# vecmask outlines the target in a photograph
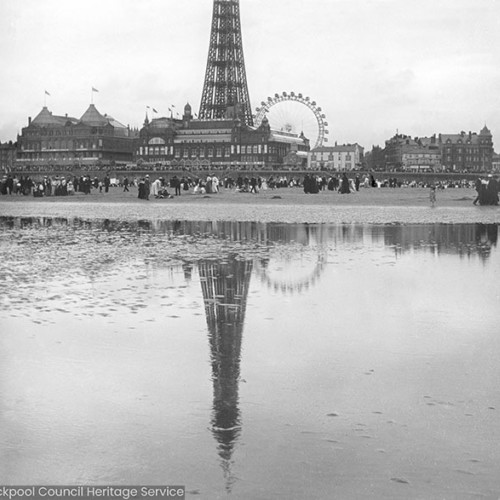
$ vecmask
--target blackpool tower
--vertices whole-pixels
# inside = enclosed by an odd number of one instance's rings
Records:
[[[202,97],[199,114],[199,119],[219,119],[237,117],[245,124],[251,126],[253,122],[244,62],[239,5],[239,0],[214,0],[209,51]]]

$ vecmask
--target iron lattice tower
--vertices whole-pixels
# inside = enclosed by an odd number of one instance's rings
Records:
[[[239,5],[239,0],[214,0],[209,52],[202,97],[199,114],[200,119],[219,119],[228,117],[227,113],[232,107],[234,116],[238,117],[247,125],[252,126],[253,122],[244,61]]]

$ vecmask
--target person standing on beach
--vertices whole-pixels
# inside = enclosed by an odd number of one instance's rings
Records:
[[[87,195],[91,193],[91,188],[92,184],[91,180],[89,176],[86,176],[83,181],[83,193]]]
[[[151,187],[149,175],[146,175],[144,182],[144,194],[145,198],[143,199],[149,200],[150,189]]]
[[[349,180],[345,172],[344,172],[342,176],[339,192],[341,194],[348,194],[350,193]]]
[[[434,184],[433,183],[430,187],[430,199],[431,207],[434,207],[436,203],[436,188]]]
[[[486,189],[486,193],[487,203],[485,204],[492,205],[498,205],[499,201],[499,185],[496,179],[490,173],[488,183]]]
[[[111,184],[110,178],[108,174],[105,175],[104,181],[105,193],[107,193],[109,192],[110,182]]]
[[[360,185],[360,180],[359,175],[356,175],[355,180],[355,189],[358,193]]]
[[[146,199],[145,194],[145,181],[142,177],[138,183],[138,198],[141,199]]]

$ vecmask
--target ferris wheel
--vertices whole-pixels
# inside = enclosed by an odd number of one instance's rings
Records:
[[[301,93],[297,94],[293,92],[283,92],[280,94],[276,93],[273,97],[268,97],[266,101],[261,101],[261,106],[256,108],[256,114],[254,117],[254,124],[258,127],[266,115],[270,123],[271,129],[284,132],[299,135],[302,131],[306,138],[310,140],[311,150],[321,146],[329,140],[325,136],[329,134],[327,121],[321,107],[317,106],[316,102]]]

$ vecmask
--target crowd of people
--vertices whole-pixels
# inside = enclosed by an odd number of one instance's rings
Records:
[[[208,195],[217,193],[222,189],[231,189],[237,192],[256,194],[263,190],[271,190],[287,188],[301,188],[307,194],[314,194],[324,191],[337,192],[344,195],[357,192],[362,188],[433,188],[437,190],[456,188],[471,188],[478,192],[473,204],[488,205],[498,205],[499,180],[491,175],[475,180],[460,179],[430,180],[403,180],[395,178],[376,179],[373,173],[360,174],[353,172],[349,176],[346,172],[328,176],[315,174],[308,174],[302,176],[271,175],[267,177],[260,175],[245,175],[237,173],[226,175],[220,179],[214,172],[203,175],[191,176],[149,176],[128,178],[127,176],[111,179],[108,173],[100,177],[87,175],[75,176],[44,175],[35,179],[29,176],[4,175],[0,182],[0,195],[32,195],[36,197],[57,196],[70,196],[76,193],[90,194],[94,190],[103,193],[108,193],[111,187],[117,187],[128,193],[132,187],[137,189],[138,199],[163,198],[171,198],[187,193]]]
[[[500,184],[498,180],[490,174],[485,178],[478,178],[475,183],[475,188],[477,192],[477,196],[473,202],[474,205],[478,204],[481,205],[499,205],[499,192]]]
[[[100,192],[108,192],[111,185],[111,179],[107,173],[101,180],[96,177],[92,178],[89,176],[50,176],[46,175],[39,179],[33,179],[29,176],[17,176],[5,175],[0,181],[0,194],[7,195],[33,195],[34,197],[59,196],[68,196],[80,192],[86,194],[90,194],[92,189],[99,189]]]

